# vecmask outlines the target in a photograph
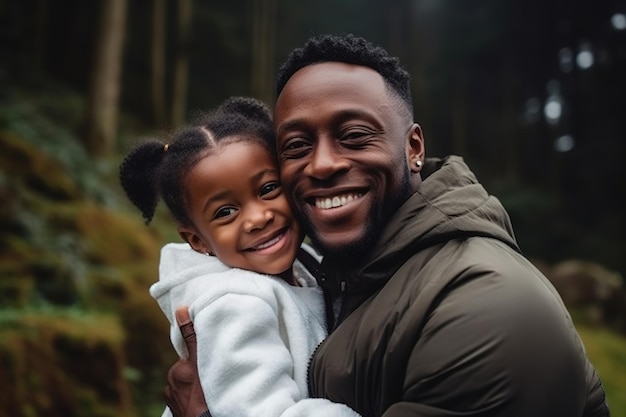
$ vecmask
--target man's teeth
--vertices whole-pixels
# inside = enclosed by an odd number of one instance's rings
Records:
[[[340,207],[345,205],[348,203],[361,197],[361,194],[348,194],[350,195],[337,196],[330,198],[331,197],[325,198],[320,198],[316,199],[315,204],[317,208],[323,209],[327,209]]]
[[[283,235],[283,234],[280,235],[266,242],[256,246],[252,249],[256,250],[260,250],[269,247],[273,245],[279,241]]]

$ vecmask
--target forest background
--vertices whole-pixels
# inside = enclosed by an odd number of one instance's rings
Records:
[[[479,0],[468,2],[445,0],[320,0],[313,2],[290,0],[0,0],[0,416],[159,416],[163,407],[164,374],[175,358],[168,336],[168,324],[147,290],[157,278],[159,249],[166,242],[178,239],[163,209],[152,226],[146,228],[138,212],[125,200],[116,176],[121,157],[140,137],[164,137],[199,110],[210,108],[232,95],[251,95],[273,104],[275,71],[290,50],[314,33],[351,32],[365,37],[397,55],[412,75],[416,119],[425,131],[427,155],[462,154],[490,192],[500,198],[510,213],[521,248],[556,285],[570,309],[590,355],[605,384],[614,417],[626,416],[626,299],[624,293],[626,247],[623,202],[626,196],[626,2],[622,0]]]

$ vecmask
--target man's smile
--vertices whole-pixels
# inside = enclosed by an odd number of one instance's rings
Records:
[[[350,193],[337,196],[329,197],[319,197],[315,199],[315,206],[320,209],[327,209],[336,208],[344,206],[349,203],[362,197],[363,193]]]

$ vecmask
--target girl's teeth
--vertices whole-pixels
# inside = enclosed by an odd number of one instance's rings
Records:
[[[277,237],[255,247],[253,248],[256,250],[258,250],[266,248],[271,246],[278,242],[282,236],[282,233],[279,237],[278,235]]]

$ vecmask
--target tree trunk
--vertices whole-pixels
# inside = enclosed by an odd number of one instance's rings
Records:
[[[500,172],[505,172],[507,177],[516,181],[520,180],[520,173],[519,158],[520,154],[518,144],[519,139],[518,130],[518,113],[519,109],[517,99],[520,95],[518,85],[519,79],[516,75],[513,67],[507,64],[502,74],[503,80],[502,91],[503,135],[503,139],[505,143],[505,167],[499,167]]]
[[[176,56],[173,72],[173,88],[172,97],[171,120],[172,126],[178,126],[185,122],[188,81],[188,72],[189,62],[188,58],[192,21],[192,0],[177,0],[177,39],[175,52]]]
[[[89,100],[87,107],[87,119],[86,148],[92,156],[103,156],[113,151],[117,132],[118,124],[120,79],[123,56],[123,49],[126,25],[127,0],[103,0],[98,36],[92,73],[92,79]]]
[[[437,130],[437,119],[438,113],[436,104],[438,99],[434,93],[435,80],[431,68],[435,67],[441,53],[442,36],[443,27],[440,17],[428,10],[428,2],[414,2],[408,9],[408,54],[405,64],[412,78],[411,85],[412,90],[415,122],[422,126],[426,142],[427,156],[444,155],[445,144],[440,140],[429,140],[431,136]]]
[[[252,95],[270,105],[274,99],[274,81],[275,77],[274,66],[275,44],[276,0],[253,0],[253,18],[252,41],[252,73],[251,77],[252,81]]]
[[[466,151],[467,149],[467,130],[468,126],[467,121],[467,85],[468,81],[466,75],[462,69],[453,73],[453,80],[450,99],[451,107],[451,115],[450,119],[452,123],[452,153],[467,157]]]
[[[153,0],[152,28],[151,61],[151,82],[152,114],[153,120],[156,126],[163,127],[169,122],[166,120],[165,93],[165,71],[166,49],[166,0]]]
[[[48,27],[47,23],[49,18],[49,2],[46,0],[39,0],[36,5],[35,16],[34,15],[35,23],[32,39],[33,44],[32,47],[33,55],[32,64],[34,68],[41,69],[45,68],[45,44]],[[0,2],[0,9],[2,6]]]

